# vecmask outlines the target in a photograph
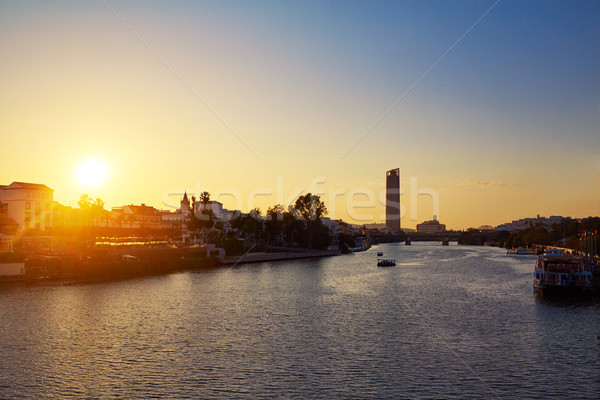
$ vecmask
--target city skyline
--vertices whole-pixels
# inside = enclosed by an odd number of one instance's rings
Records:
[[[384,171],[398,167],[402,170],[403,226],[410,228],[432,218],[434,206],[429,196],[420,196],[416,205],[410,202],[415,189],[426,189],[439,195],[439,219],[452,229],[496,225],[524,217],[562,215],[579,218],[600,214],[600,147],[597,136],[600,119],[599,28],[593,19],[600,9],[596,2],[445,2],[361,3],[357,2],[217,3],[140,4],[131,2],[53,3],[27,1],[3,3],[0,7],[0,49],[3,53],[0,126],[3,155],[0,161],[0,183],[19,181],[45,184],[55,190],[55,200],[73,206],[83,192],[106,200],[107,207],[143,203],[165,209],[165,192],[174,201],[181,191],[237,192],[243,201],[242,210],[249,211],[251,197],[261,209],[293,197],[297,190],[311,191],[312,183],[325,192],[323,198],[333,217],[360,223],[348,213],[347,203],[373,202],[365,192],[375,195],[375,208],[357,211],[359,216],[373,215],[373,222],[385,222],[385,204],[378,198],[385,189]],[[105,177],[98,166],[80,172],[92,159],[107,169]],[[227,209],[238,208],[230,195],[220,200]]]

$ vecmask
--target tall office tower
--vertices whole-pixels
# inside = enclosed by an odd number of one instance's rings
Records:
[[[400,179],[399,168],[386,171],[386,226],[392,230],[400,230]]]

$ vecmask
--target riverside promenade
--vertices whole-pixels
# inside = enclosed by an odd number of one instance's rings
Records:
[[[250,263],[285,260],[319,257],[337,256],[342,253],[338,250],[305,250],[303,251],[292,251],[272,253],[259,252],[255,253],[250,253],[240,256],[228,256],[223,258],[222,263],[224,265],[229,265],[239,263]]]

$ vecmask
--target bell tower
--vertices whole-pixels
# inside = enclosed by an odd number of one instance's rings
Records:
[[[181,213],[185,216],[189,216],[190,214],[190,203],[187,194],[185,191],[183,199],[181,201],[180,205],[180,209]]]

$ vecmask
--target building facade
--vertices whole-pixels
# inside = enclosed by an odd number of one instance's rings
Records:
[[[400,230],[401,226],[400,219],[401,219],[400,210],[400,175],[399,170],[398,168],[391,170],[386,172],[386,227],[393,231]]]
[[[9,185],[0,185],[0,202],[6,203],[7,218],[11,219],[18,224],[19,231],[30,229],[34,229],[43,231],[52,227],[53,203],[53,190],[46,185],[21,182],[14,182]]]
[[[416,229],[417,233],[436,233],[445,232],[446,230],[446,226],[445,224],[441,224],[434,216],[434,220],[426,221],[420,224],[417,224]]]
[[[163,213],[155,208],[142,203],[141,205],[127,205],[120,207],[113,207],[111,213],[110,226],[115,227],[122,227],[134,229],[163,229]]]

